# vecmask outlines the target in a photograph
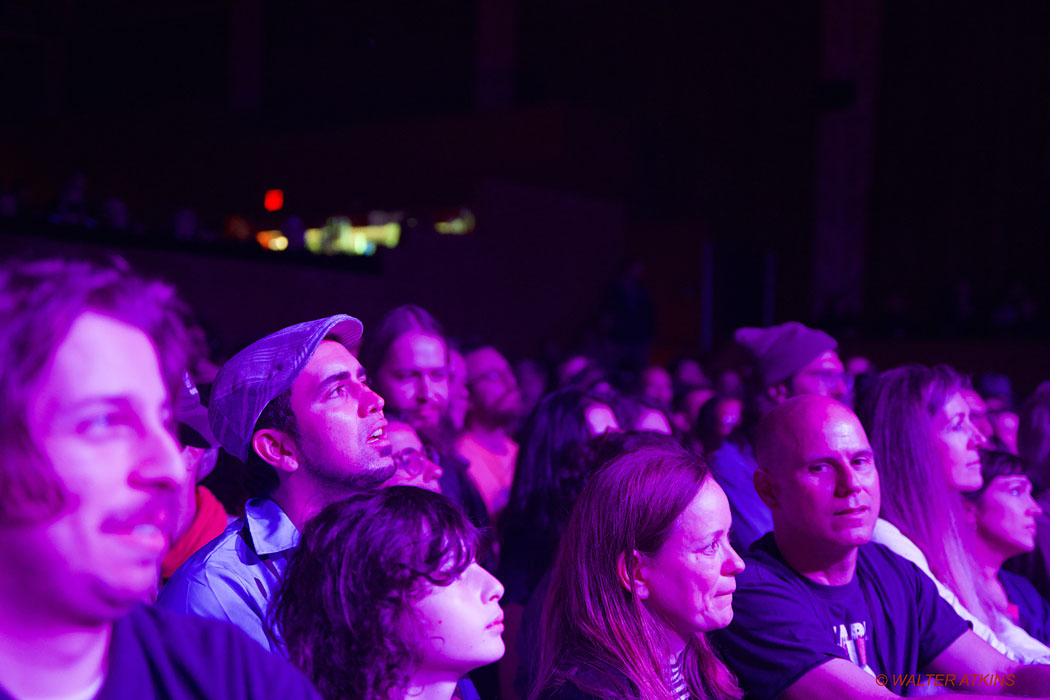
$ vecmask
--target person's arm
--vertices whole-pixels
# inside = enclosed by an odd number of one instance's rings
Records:
[[[954,689],[969,688],[984,694],[954,693],[939,696],[978,700],[1008,695],[1024,697],[1044,697],[1050,687],[1050,666],[1017,666],[997,652],[985,642],[971,632],[967,632],[934,660],[927,671],[943,674],[937,678],[915,679],[917,683],[932,685],[945,684],[954,677]],[[883,673],[881,681],[844,659],[832,659],[806,673],[780,695],[781,700],[840,700],[844,698],[863,700],[875,700],[899,697],[885,687],[886,677]],[[973,661],[966,663],[966,659],[983,658],[990,653],[1003,661],[988,658],[980,671],[975,670]],[[975,678],[972,684],[960,682],[961,674],[986,674],[985,683]],[[996,685],[990,680],[997,672],[1007,683],[1011,677],[1015,681],[1012,686]]]
[[[968,688],[984,693],[983,698],[1005,695],[1024,697],[1044,697],[1050,695],[1050,665],[1021,665],[1009,660],[972,632],[967,630],[930,663],[926,672],[939,673],[956,679],[955,688]],[[981,679],[1002,677],[1007,680],[1001,686]],[[975,678],[972,684],[962,680],[963,676]]]
[[[845,698],[855,698],[859,700],[874,700],[900,697],[878,683],[874,677],[851,662],[843,659],[832,659],[810,670],[784,691],[780,697],[784,700],[841,700]]]

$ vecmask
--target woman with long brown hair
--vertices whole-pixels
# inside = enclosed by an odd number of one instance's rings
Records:
[[[933,579],[942,597],[950,603],[958,614],[972,624],[975,633],[1009,658],[1024,662],[1050,662],[1050,650],[995,612],[991,593],[978,576],[963,506],[963,493],[980,489],[983,483],[979,451],[987,441],[972,422],[962,391],[969,386],[967,380],[945,365],[930,367],[914,364],[883,372],[857,411],[875,451],[881,477],[882,495],[881,515],[872,538],[912,562]]]
[[[741,692],[733,676],[710,647],[704,632],[730,624],[735,575],[743,570],[743,562],[729,544],[730,513],[727,498],[699,459],[681,449],[645,446],[617,457],[599,470],[583,490],[559,549],[543,617],[543,646],[539,675],[532,697],[547,700],[614,699],[675,700],[682,698],[740,698]]]

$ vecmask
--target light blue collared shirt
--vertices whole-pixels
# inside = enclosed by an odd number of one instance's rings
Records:
[[[270,602],[277,590],[291,554],[299,543],[299,532],[275,501],[264,498],[253,498],[245,505],[245,516],[232,522],[224,532],[193,555],[180,567],[161,590],[157,602],[158,606],[181,614],[227,621],[241,629],[264,648],[283,655],[283,651],[266,634],[266,618]],[[253,549],[242,534],[246,524]]]

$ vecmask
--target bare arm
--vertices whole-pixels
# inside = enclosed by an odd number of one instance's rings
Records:
[[[1050,665],[1020,665],[1008,659],[971,631],[966,631],[930,663],[927,672],[955,676],[954,688],[969,688],[987,694],[983,697],[1003,695],[1026,697],[1044,697],[1050,694]],[[979,677],[970,683],[962,682],[961,676]],[[998,680],[998,676],[1006,679],[1002,685],[997,685],[992,679]]]
[[[1050,686],[1050,666],[1019,666],[1004,657],[971,632],[966,632],[931,663],[928,672],[942,674],[936,678],[928,678],[923,681],[930,685],[948,685],[951,678],[956,689],[969,688],[986,694],[952,693],[938,697],[954,697],[975,700],[994,698],[1004,694],[1025,697],[1041,697],[1046,695]],[[881,682],[852,663],[843,659],[832,659],[806,673],[780,695],[781,700],[841,700],[845,698],[864,700],[875,700],[899,697],[885,686],[885,679]],[[983,684],[975,678],[972,683],[960,682],[962,674],[977,674],[987,676]],[[1014,681],[1013,685],[995,685],[990,678],[995,674],[999,674],[1008,683],[1011,677]],[[993,655],[987,656],[985,649]]]
[[[899,697],[892,692],[876,682],[875,678],[851,662],[837,657],[812,669],[806,673],[780,695],[781,700],[841,700],[845,698],[855,698],[859,700],[874,700]]]

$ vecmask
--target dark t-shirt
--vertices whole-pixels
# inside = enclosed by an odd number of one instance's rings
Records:
[[[1017,607],[1019,625],[1034,638],[1045,644],[1050,644],[1050,604],[1025,577],[1001,569],[998,576],[1000,582],[1003,586],[1009,602]]]
[[[96,700],[125,700],[129,698],[145,698],[171,700],[249,700],[271,698],[283,700],[321,700],[309,681],[285,661],[267,652],[238,629],[227,623],[188,617],[146,606],[138,606],[115,623],[109,651],[109,667],[105,681]],[[9,700],[9,696],[0,688],[0,699]]]
[[[796,573],[783,560],[770,533],[756,541],[745,558],[746,568],[737,578],[732,625],[708,634],[751,698],[775,698],[807,672],[836,657],[850,661],[874,674],[890,674],[889,689],[900,694],[902,689],[891,681],[893,674],[917,674],[969,628],[940,596],[933,582],[914,565],[880,545],[870,543],[859,547],[856,573],[852,582],[843,586],[823,586]]]

